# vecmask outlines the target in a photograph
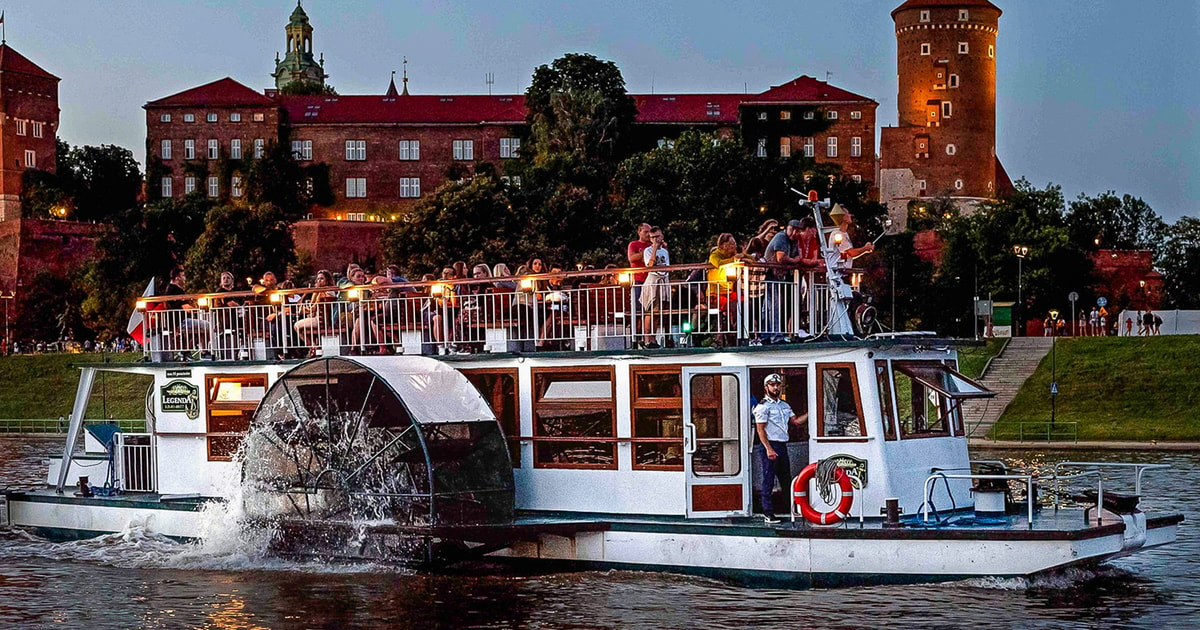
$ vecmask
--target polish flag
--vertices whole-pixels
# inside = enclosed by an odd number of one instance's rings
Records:
[[[143,311],[135,308],[130,317],[127,327],[127,333],[140,344],[144,344],[144,316]],[[155,293],[155,281],[152,277],[141,297],[153,297]]]

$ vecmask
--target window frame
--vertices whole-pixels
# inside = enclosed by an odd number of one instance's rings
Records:
[[[514,469],[522,469],[522,441],[527,441],[532,436],[525,436],[521,434],[521,395],[519,370],[515,368],[464,368],[459,370],[477,389],[496,417],[507,444]],[[507,376],[512,378],[513,384],[513,394],[511,402],[514,406],[515,425],[510,432],[504,420],[496,410],[489,395],[481,390],[478,384],[472,379],[472,375],[481,376]]]
[[[867,430],[857,369],[857,364],[852,362],[815,363],[816,381],[816,393],[817,426],[814,439],[818,441],[825,439],[833,441],[846,442],[865,442],[869,440],[870,435]],[[856,407],[860,432],[860,436],[825,436],[823,377],[826,370],[848,369],[851,376],[851,384]]]
[[[36,151],[32,149],[24,149],[24,164],[25,168],[36,168],[37,159],[36,155]]]
[[[969,54],[969,42],[958,42],[957,51],[958,49],[958,54],[962,55]]]
[[[167,198],[173,197],[173,184],[171,176],[165,176],[160,179],[160,197]]]
[[[242,178],[239,176],[231,176],[230,193],[231,197],[236,198],[241,198],[243,193],[242,186]]]
[[[209,176],[207,179],[207,186],[206,190],[208,198],[216,198],[220,196],[219,185],[219,178],[216,176]]]
[[[420,177],[401,177],[399,183],[399,196],[403,199],[411,199],[420,198],[421,194],[420,183]],[[408,194],[405,194],[407,189]]]
[[[206,114],[206,119],[205,117],[207,123],[218,123],[218,114],[214,112],[210,112]]]
[[[955,89],[959,88],[960,84],[960,78],[958,74],[949,74],[947,84],[950,89]]]
[[[185,113],[183,116],[183,123],[195,123],[195,113]]]
[[[500,159],[514,159],[519,158],[520,146],[520,138],[512,137],[504,137],[500,139]]]
[[[452,141],[452,156],[455,161],[474,161],[473,140],[469,139],[457,139]]]
[[[345,141],[345,161],[366,161],[366,140],[361,140],[349,139]]]
[[[857,136],[851,138],[851,157],[862,157],[862,138]]]
[[[403,139],[398,141],[397,147],[398,149],[398,161],[420,161],[420,140],[413,140]]]
[[[930,10],[924,9],[919,11],[919,22],[926,23],[930,22]]]
[[[184,160],[191,160],[195,159],[195,139],[184,139]]]
[[[780,139],[780,158],[787,158],[791,157],[791,138],[787,136],[782,136]]]
[[[947,101],[941,101],[941,108],[940,117],[944,119],[952,117],[952,110],[953,110],[951,101],[945,100]]]
[[[826,120],[838,120],[839,114],[837,110],[831,110],[826,112]]]
[[[265,151],[265,140],[261,138],[257,138],[253,140],[253,159],[259,159],[263,158]]]
[[[240,123],[242,120],[240,112],[234,112],[229,114],[229,122],[234,123]]]
[[[539,377],[544,375],[561,376],[565,373],[557,368],[532,368],[530,372],[531,384],[531,406],[532,434],[530,438],[533,445],[533,468],[549,469],[617,470],[619,465],[618,439],[617,435],[616,373],[615,366],[609,365],[571,371],[572,375],[593,375],[606,374],[611,385],[609,398],[575,399],[570,402],[560,402],[546,403],[541,400],[542,394],[539,390]],[[595,410],[598,405],[606,405],[611,414],[610,436],[592,437],[571,436],[565,437],[539,436],[539,414],[548,408],[559,406],[569,409]],[[613,464],[605,466],[586,464],[540,462],[538,458],[538,444],[553,442],[587,442],[610,445]]]
[[[827,151],[826,157],[831,158],[838,158],[838,142],[836,136],[829,136],[827,139]]]
[[[27,122],[22,119],[15,119],[15,135],[20,136],[27,136]]]
[[[172,122],[172,115],[169,113],[161,113],[160,116],[160,123],[168,123]]]
[[[630,455],[632,470],[665,471],[683,472],[683,461],[677,466],[666,464],[639,464],[637,457],[637,444],[678,444],[682,454],[683,442],[682,428],[685,421],[683,414],[683,397],[684,385],[682,371],[683,367],[712,366],[719,365],[714,363],[704,364],[675,364],[630,366],[629,373],[630,433]],[[663,409],[672,410],[677,408],[679,412],[681,433],[678,440],[671,437],[639,437],[637,431],[637,410]],[[639,375],[675,375],[678,379],[680,395],[676,397],[638,397],[638,379]],[[719,391],[715,408],[720,409]],[[692,405],[696,408],[697,399],[693,398]],[[702,408],[711,408],[711,405],[702,405]]]
[[[804,142],[803,149],[803,153],[804,157],[811,158],[815,157],[815,138],[811,137],[806,137]]]
[[[345,193],[345,198],[350,199],[364,199],[367,197],[366,188],[366,177],[345,177],[346,184]]]
[[[206,154],[208,160],[214,160],[219,159],[220,144],[218,139],[209,139],[207,142],[207,150]]]
[[[162,139],[160,142],[160,159],[165,160],[169,160],[173,159],[172,144],[172,139]]]
[[[855,110],[850,112],[850,118],[853,120],[862,120],[862,112],[859,110]]]
[[[184,179],[184,195],[189,194],[195,192],[196,188],[196,178],[193,176],[186,176]]]
[[[230,140],[230,159],[241,159],[242,157],[241,139],[235,138]]]
[[[205,375],[205,397],[206,401],[205,420],[205,429],[206,455],[208,461],[232,461],[236,448],[228,455],[213,455],[213,438],[243,438],[248,434],[253,414],[261,400],[255,401],[220,401],[215,399],[215,392],[221,382],[242,382],[244,387],[247,382],[260,383],[265,396],[268,386],[268,378],[266,374],[213,374]],[[247,424],[246,431],[232,431],[220,432],[212,430],[213,411],[235,411],[242,412],[246,419]]]
[[[931,56],[931,44],[927,42],[920,43],[920,56]]]
[[[896,412],[893,389],[891,360],[877,359],[874,363],[875,376],[880,408],[880,416],[883,427],[884,441],[895,441],[899,439],[898,426],[896,420]]]
[[[34,138],[44,138],[43,123],[39,121],[31,121],[32,127],[32,134]]]

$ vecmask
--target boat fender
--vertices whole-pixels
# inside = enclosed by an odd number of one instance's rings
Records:
[[[800,510],[802,516],[811,523],[819,525],[833,525],[839,523],[849,515],[853,499],[853,486],[849,477],[843,469],[827,459],[826,462],[815,462],[805,467],[792,483],[793,502]],[[821,489],[823,498],[830,503],[836,502],[836,508],[827,512],[821,512],[813,508],[808,498],[808,484],[818,475],[818,467],[827,462],[831,465],[831,477],[825,487]],[[833,494],[835,490],[840,493],[840,497]]]

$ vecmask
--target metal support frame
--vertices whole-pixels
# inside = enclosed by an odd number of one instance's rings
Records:
[[[67,438],[60,467],[56,488],[56,492],[60,494],[63,492],[72,462],[75,446],[79,437],[95,377],[96,369],[86,367],[81,369],[81,374],[73,406]]]

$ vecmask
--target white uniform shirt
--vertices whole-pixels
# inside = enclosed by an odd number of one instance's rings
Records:
[[[768,441],[777,442],[787,442],[789,435],[788,425],[791,417],[795,415],[789,404],[781,399],[773,399],[766,395],[753,412],[755,424],[766,424],[765,430]]]
[[[853,247],[849,234],[841,229],[835,228],[828,236],[828,250],[830,259],[829,261],[834,268],[849,269],[853,263],[851,259],[842,257],[844,253]],[[837,235],[841,235],[839,244]]]

